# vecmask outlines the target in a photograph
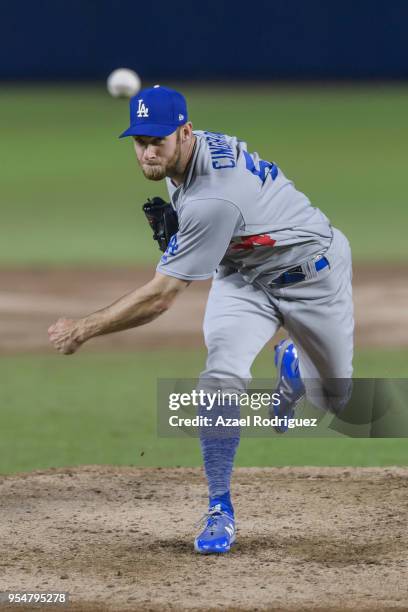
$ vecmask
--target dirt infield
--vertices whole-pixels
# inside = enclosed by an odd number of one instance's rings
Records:
[[[51,470],[0,478],[1,542],[0,591],[15,590],[69,591],[72,603],[65,609],[90,611],[161,610],[309,610],[408,610],[408,502],[407,498],[408,468],[266,468],[238,469],[233,483],[238,521],[238,542],[229,555],[207,557],[194,554],[192,544],[194,525],[206,505],[204,479],[199,469],[148,469],[97,467],[84,468]]]
[[[139,286],[151,278],[153,268],[145,269],[130,269],[94,270],[90,269],[26,270],[0,270],[0,353],[52,351],[47,339],[47,328],[58,316],[77,317],[83,316],[110,303],[123,294]],[[356,346],[403,347],[408,346],[408,267],[395,265],[391,267],[367,266],[359,265],[354,268],[354,294],[356,317]],[[203,345],[201,326],[209,283],[198,282],[191,285],[171,310],[155,322],[137,329],[94,340],[82,350],[88,350],[158,348],[163,346],[194,347]]]

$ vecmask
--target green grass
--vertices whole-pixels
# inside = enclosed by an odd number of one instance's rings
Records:
[[[110,265],[155,262],[157,253],[139,207],[148,195],[165,195],[164,185],[151,184],[142,178],[136,166],[131,141],[118,141],[117,136],[128,123],[127,102],[110,99],[103,86],[21,87],[6,85],[0,93],[0,126],[3,152],[0,173],[2,192],[2,217],[0,231],[0,265],[60,265],[85,264]],[[408,224],[406,154],[408,135],[408,86],[335,87],[224,86],[210,85],[184,88],[195,127],[235,134],[248,141],[250,150],[257,150],[264,158],[276,161],[286,173],[350,238],[356,260],[408,260],[408,250],[405,229]]]
[[[195,377],[204,365],[204,352],[160,351],[129,354],[95,354],[84,351],[72,357],[20,355],[0,358],[0,472],[5,473],[60,466],[87,464],[105,464],[150,466],[201,465],[198,440],[189,438],[178,439],[158,438],[156,431],[156,378]],[[292,465],[384,465],[408,463],[408,441],[404,439],[363,439],[333,438],[294,439],[284,436],[267,439],[243,439],[238,456],[238,465],[253,466]],[[408,377],[408,350],[391,352],[381,351],[364,351],[357,354],[355,364],[357,377]],[[271,351],[265,350],[257,360],[253,373],[258,379],[271,376]]]

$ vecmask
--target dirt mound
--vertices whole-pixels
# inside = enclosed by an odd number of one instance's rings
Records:
[[[112,302],[122,295],[147,282],[152,277],[152,269],[131,269],[120,268],[111,270],[91,269],[70,269],[0,270],[0,353],[52,351],[48,343],[47,328],[58,316],[81,317]],[[354,293],[356,324],[356,346],[361,347],[367,346],[386,347],[408,347],[408,266],[399,265],[378,267],[359,265],[354,268]],[[197,282],[187,289],[170,311],[152,323],[137,329],[93,340],[84,350],[161,348],[166,346],[191,347],[203,346],[201,326],[210,282]]]
[[[9,476],[0,478],[1,542],[0,591],[13,590],[69,591],[72,603],[65,609],[80,610],[272,610],[276,611],[325,610],[408,610],[408,533],[407,468],[268,468],[238,469],[235,474],[234,493],[238,522],[238,542],[229,555],[204,557],[193,553],[194,524],[206,506],[205,484],[199,469],[145,469],[100,467],[85,467]]]

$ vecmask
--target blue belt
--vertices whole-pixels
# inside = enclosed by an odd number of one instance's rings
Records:
[[[285,272],[271,282],[269,286],[278,286],[285,285],[298,282],[305,280],[306,276],[303,272],[301,266],[297,266]],[[319,271],[330,265],[326,257],[322,256],[317,260],[315,261],[315,265],[316,271]]]

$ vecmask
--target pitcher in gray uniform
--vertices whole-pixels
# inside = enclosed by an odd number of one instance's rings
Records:
[[[179,230],[171,239],[151,282],[121,298],[110,306],[79,320],[59,319],[49,330],[50,340],[59,351],[66,354],[75,352],[81,344],[95,336],[133,327],[149,322],[169,308],[178,293],[193,281],[213,278],[204,321],[204,333],[208,354],[206,366],[200,377],[200,384],[205,387],[210,380],[222,386],[226,380],[238,391],[245,389],[251,378],[251,363],[282,325],[290,336],[275,348],[275,361],[278,371],[277,389],[283,400],[274,410],[279,417],[292,416],[297,403],[304,395],[319,408],[338,412],[348,399],[352,369],[353,343],[353,311],[351,285],[351,256],[348,241],[285,175],[279,166],[248,151],[246,143],[232,136],[206,131],[193,131],[183,94],[161,86],[142,91],[130,101],[131,126],[121,135],[133,137],[136,156],[144,175],[152,181],[166,179],[172,205],[178,216]],[[239,434],[222,439],[201,437],[202,454],[209,488],[209,508],[204,517],[203,528],[195,540],[195,550],[202,553],[227,552],[235,540],[235,518],[230,492],[232,470]],[[287,431],[283,418],[277,432]]]

